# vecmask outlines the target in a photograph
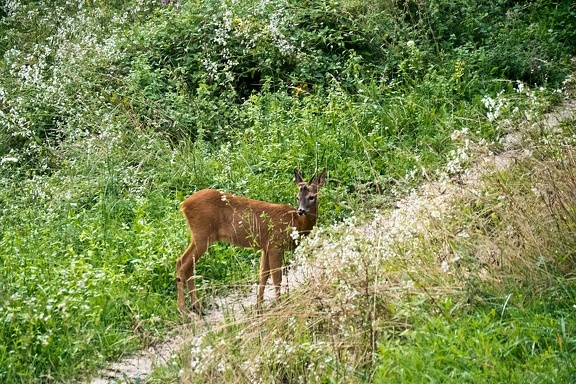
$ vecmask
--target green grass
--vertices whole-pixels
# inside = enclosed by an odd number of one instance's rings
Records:
[[[200,188],[218,188],[264,200],[290,204],[294,203],[293,168],[302,169],[307,176],[326,166],[330,177],[321,199],[320,227],[371,214],[374,208],[386,207],[427,178],[456,177],[471,159],[461,150],[469,139],[498,151],[502,134],[529,115],[533,121],[565,94],[574,53],[575,8],[570,2],[535,1],[528,4],[463,1],[457,13],[447,0],[433,3],[378,1],[367,5],[358,1],[276,0],[269,2],[179,1],[169,6],[155,0],[133,0],[126,2],[55,2],[49,5],[15,2],[0,5],[0,328],[0,382],[64,382],[89,375],[106,362],[163,337],[179,318],[175,306],[174,262],[186,246],[189,237],[178,203]],[[255,280],[259,257],[253,252],[215,244],[197,267],[204,296]],[[282,375],[291,381],[306,373],[300,356],[332,354],[327,375],[335,380],[348,376],[350,366],[360,372],[355,378],[364,381],[371,377],[362,347],[355,344],[346,352],[335,344],[307,345],[316,333],[302,329],[301,345]],[[273,355],[267,356],[272,375],[281,368]],[[465,212],[477,213],[482,207],[474,205]],[[372,369],[379,378],[388,371]]]
[[[576,323],[570,307],[556,308],[549,304],[533,305],[518,307],[514,297],[504,297],[499,300],[499,307],[486,307],[460,312],[447,320],[444,316],[414,317],[411,330],[399,335],[392,335],[380,343],[375,382],[397,382],[401,383],[420,382],[479,382],[494,383],[509,382],[560,383],[573,381],[576,374],[574,354],[576,346],[574,336]]]

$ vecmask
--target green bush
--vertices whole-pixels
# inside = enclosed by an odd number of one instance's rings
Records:
[[[466,131],[471,139],[497,143],[503,131],[528,111],[547,109],[555,88],[560,89],[574,52],[574,5],[567,1],[499,2],[396,1],[384,0],[368,3],[359,1],[283,0],[237,2],[140,0],[105,2],[59,1],[48,3],[10,1],[0,4],[0,281],[0,381],[68,381],[94,371],[97,365],[161,336],[176,317],[173,284],[174,262],[186,245],[188,233],[177,204],[199,188],[218,188],[269,201],[293,204],[293,168],[303,169],[307,177],[325,166],[330,172],[321,202],[321,226],[386,204],[447,164],[455,175],[463,167],[452,136]],[[205,292],[242,281],[254,281],[258,255],[217,244],[197,266]]]

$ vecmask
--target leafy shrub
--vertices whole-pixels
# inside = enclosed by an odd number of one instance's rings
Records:
[[[182,88],[194,92],[202,83],[221,92],[232,91],[241,99],[248,97],[253,91],[260,90],[267,82],[272,89],[289,86],[298,87],[308,83],[323,85],[330,75],[341,81],[345,75],[345,63],[355,58],[355,52],[373,56],[370,62],[374,65],[382,58],[378,54],[377,46],[357,18],[353,8],[347,8],[336,2],[314,1],[302,3],[283,0],[271,1],[254,1],[235,3],[213,1],[198,3],[185,1],[180,7],[166,7],[159,11],[154,19],[142,27],[131,48],[170,81],[178,82]]]

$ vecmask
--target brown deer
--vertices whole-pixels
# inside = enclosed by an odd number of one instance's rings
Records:
[[[261,307],[265,285],[271,273],[276,295],[279,300],[282,275],[283,252],[297,248],[296,238],[308,235],[317,222],[317,195],[325,180],[326,169],[319,175],[314,175],[308,183],[304,182],[300,171],[294,170],[295,182],[299,189],[297,197],[298,209],[285,205],[259,201],[211,189],[205,189],[197,192],[183,201],[181,209],[185,216],[191,232],[190,244],[176,263],[178,298],[178,306],[181,313],[186,314],[184,283],[186,283],[191,302],[192,309],[199,313],[201,312],[200,304],[195,292],[194,272],[196,263],[211,244],[216,241],[226,242],[237,246],[261,250],[260,277],[257,298],[257,308]]]

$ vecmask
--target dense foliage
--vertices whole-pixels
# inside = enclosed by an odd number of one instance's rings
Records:
[[[174,261],[186,244],[188,234],[177,206],[184,197],[203,187],[220,188],[259,199],[288,203],[293,202],[292,169],[298,166],[308,174],[321,167],[328,168],[331,180],[322,198],[322,225],[386,203],[386,198],[401,194],[444,165],[456,175],[465,162],[450,136],[465,131],[497,146],[507,122],[546,108],[560,93],[576,48],[576,8],[571,1],[394,1],[320,0],[180,1],[140,0],[93,2],[85,0],[41,2],[7,0],[0,5],[0,295],[0,382],[65,381],[91,373],[97,366],[163,334],[177,316],[174,301]],[[256,255],[217,244],[197,267],[205,283],[255,280]]]

